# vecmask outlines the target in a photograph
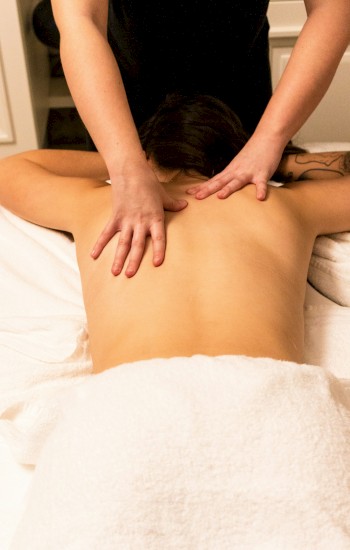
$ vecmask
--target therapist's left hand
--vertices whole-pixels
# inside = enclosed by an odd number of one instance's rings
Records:
[[[252,136],[241,151],[238,153],[225,169],[208,180],[187,190],[188,193],[198,199],[203,199],[217,192],[217,198],[224,199],[248,184],[256,184],[256,196],[258,200],[265,200],[267,191],[267,183],[275,172],[280,162],[283,150],[280,146],[262,141]]]

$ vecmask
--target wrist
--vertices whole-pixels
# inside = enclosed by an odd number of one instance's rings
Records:
[[[144,184],[151,179],[155,179],[155,175],[144,154],[142,157],[134,156],[129,156],[121,162],[117,162],[109,172],[111,181],[114,182],[123,182],[128,184],[137,186],[141,183]]]
[[[294,122],[290,116],[286,116],[285,110],[281,108],[274,94],[273,95],[260,120],[253,135],[258,136],[259,140],[266,143],[282,154],[286,146],[294,136],[295,132],[298,128],[293,128]]]
[[[109,173],[111,178],[123,176],[124,177],[133,176],[131,175],[150,170],[150,168],[144,152],[142,151],[135,151],[122,156],[118,155],[118,156],[115,155],[112,157],[107,165]]]
[[[266,149],[275,151],[281,157],[284,150],[290,139],[289,135],[286,135],[282,132],[275,128],[271,128],[271,125],[266,126],[263,124],[259,124],[253,134],[251,139],[265,145],[264,146]]]

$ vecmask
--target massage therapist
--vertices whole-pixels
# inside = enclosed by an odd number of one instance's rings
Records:
[[[270,79],[267,9],[269,0],[149,0],[52,0],[55,19],[60,32],[60,53],[67,81],[80,114],[97,148],[105,160],[111,180],[113,192],[112,213],[90,254],[96,259],[114,235],[121,232],[111,271],[116,275],[122,271],[129,254],[125,272],[129,277],[135,274],[140,264],[148,234],[152,239],[154,265],[159,266],[164,261],[165,245],[164,210],[179,211],[187,206],[187,201],[174,199],[163,189],[146,160],[136,129],[152,114],[167,92],[174,92],[211,94],[223,100],[234,109],[251,135],[246,145],[221,173],[188,192],[200,200],[216,192],[220,198],[225,198],[248,183],[255,183],[258,200],[265,199],[267,182],[278,166],[285,146],[317,106],[330,84],[342,56],[350,40],[350,0],[305,0],[307,19],[292,53],[290,60],[273,96]]]

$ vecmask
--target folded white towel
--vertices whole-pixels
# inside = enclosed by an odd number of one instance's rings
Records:
[[[337,304],[344,306],[350,306],[350,232],[343,232],[345,233],[334,234],[326,236],[321,236],[316,239],[309,268],[308,278],[311,283],[317,290]]]
[[[26,509],[13,543],[12,550],[91,550],[102,549],[145,550],[240,550],[287,549],[348,550],[350,546],[350,399],[345,386],[322,368],[267,359],[195,356],[191,358],[158,359],[123,365],[94,376],[74,389],[62,404],[63,416],[47,442],[40,457]]]

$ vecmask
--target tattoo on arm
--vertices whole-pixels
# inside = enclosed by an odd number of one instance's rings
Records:
[[[289,155],[282,161],[275,176],[285,183],[304,180],[334,178],[344,176],[350,174],[350,152],[331,152],[327,153],[300,153]]]
[[[343,166],[344,174],[350,174],[350,152],[346,152],[342,155],[344,155],[343,160]]]

